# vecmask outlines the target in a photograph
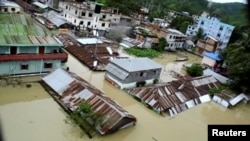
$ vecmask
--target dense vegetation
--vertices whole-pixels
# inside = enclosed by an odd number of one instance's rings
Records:
[[[168,13],[170,11],[185,12],[183,11],[190,13],[190,15],[194,14],[199,15],[204,11],[208,11],[212,16],[220,17],[222,21],[236,26],[243,25],[246,23],[247,19],[247,6],[241,3],[210,3],[209,4],[207,0],[129,0],[125,1],[117,0],[90,0],[92,1],[96,1],[104,4],[104,6],[110,6],[119,8],[121,13],[125,14],[126,15],[131,15],[132,13],[139,12],[140,7],[145,7],[149,8],[150,12],[149,13],[149,17],[150,19],[155,18],[166,18],[169,16]],[[76,0],[79,1],[84,1],[82,0]]]
[[[227,66],[228,76],[234,80],[236,88],[240,88],[241,91],[249,91],[250,77],[250,25],[246,26],[244,26],[239,28],[241,32],[236,39],[236,41],[228,46],[223,54],[222,54],[224,59]]]
[[[138,57],[143,57],[154,58],[159,56],[160,54],[161,56],[161,53],[152,49],[143,49],[136,47],[133,47],[124,49],[128,54],[134,55]]]
[[[187,67],[186,71],[190,76],[195,77],[202,76],[203,74],[203,69],[200,64],[192,64],[192,66],[191,67]]]
[[[91,110],[90,104],[87,102],[81,102],[76,110],[69,114],[69,115],[65,121],[67,123],[76,126],[80,126],[89,136],[89,138],[94,131],[95,133],[95,127],[99,125],[100,124],[102,119],[103,119],[103,115],[101,115],[97,113],[94,112],[92,108]]]

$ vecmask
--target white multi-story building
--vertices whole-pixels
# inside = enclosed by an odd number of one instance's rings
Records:
[[[186,31],[186,35],[189,37],[195,36],[200,28],[203,30],[203,34],[205,38],[209,36],[213,37],[214,38],[219,41],[219,48],[221,49],[225,49],[227,46],[230,39],[232,33],[235,27],[231,25],[224,23],[221,22],[218,18],[212,17],[208,18],[204,17],[199,17],[199,20],[198,24],[193,25],[189,25]]]
[[[165,48],[167,50],[173,50],[173,51],[177,49],[178,48],[183,48],[184,46],[185,41],[186,43],[186,35],[185,35],[181,32],[175,29],[167,29],[166,37],[167,45]]]
[[[100,8],[103,6],[100,4],[91,2],[89,3],[83,2],[85,3],[79,4],[78,2],[78,4],[63,2],[64,3],[60,3],[60,6],[63,10],[63,17],[68,21],[74,25],[84,29],[87,28],[100,30],[104,31],[108,31],[110,28],[110,24],[113,23],[119,23],[120,21],[120,14],[118,14],[118,9],[114,8],[104,9]]]

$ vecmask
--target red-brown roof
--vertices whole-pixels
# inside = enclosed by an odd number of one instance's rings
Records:
[[[113,57],[118,57],[119,55],[118,53],[113,50],[111,51],[114,53],[110,54],[107,48],[107,47],[111,46],[110,45],[106,43],[100,44],[94,45],[96,44],[86,45],[82,45],[75,40],[75,39],[70,36],[66,34],[61,34],[57,36],[64,44],[64,49],[66,50],[73,55],[80,61],[92,70],[103,71],[105,70],[105,67],[108,63],[110,58]],[[95,68],[94,64],[94,61],[97,61],[97,65]]]
[[[154,86],[143,87],[128,89],[128,93],[146,103],[146,104],[154,109],[160,113],[165,112],[172,108],[176,108],[175,109],[178,113],[186,109],[185,102],[196,99],[200,97],[208,94],[210,89],[214,87],[219,87],[217,86],[221,84],[216,79],[211,76],[207,76],[205,77],[201,77],[189,79],[182,79],[170,82],[163,84],[158,84]]]

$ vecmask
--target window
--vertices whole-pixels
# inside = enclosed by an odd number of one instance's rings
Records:
[[[79,25],[83,25],[84,22],[82,21],[80,21]]]
[[[65,19],[67,16],[67,14],[65,14]]]
[[[90,12],[88,16],[91,17],[94,15],[91,13]]]
[[[24,63],[26,64],[21,64],[20,69],[23,70],[28,70],[28,64]]]
[[[68,6],[66,4],[66,9],[68,9]]]
[[[4,12],[7,12],[9,10],[6,8],[4,8]]]
[[[102,23],[102,27],[105,27],[105,23]]]
[[[91,23],[90,20],[87,24],[88,26],[92,24]]]
[[[52,63],[50,62],[45,62],[44,64],[44,68],[47,69],[52,68]]]
[[[172,39],[172,36],[170,34],[169,39]]]
[[[13,13],[16,9],[15,8],[11,8],[11,10]]]
[[[77,16],[78,11],[76,9],[75,13]]]
[[[81,15],[84,16],[87,14],[84,12],[83,11]]]
[[[140,72],[140,76],[142,77],[143,76],[143,72]]]
[[[219,32],[217,35],[217,37],[220,37],[221,36]]]
[[[154,70],[153,73],[156,74],[158,73],[157,70]]]
[[[76,23],[76,19],[75,18],[74,23]]]
[[[106,17],[106,15],[103,15],[102,18],[105,19]]]
[[[140,72],[140,77],[146,77],[146,72]]]
[[[201,24],[202,26],[204,23],[204,21],[202,21]]]
[[[223,30],[223,29],[222,25],[219,29],[219,30]]]

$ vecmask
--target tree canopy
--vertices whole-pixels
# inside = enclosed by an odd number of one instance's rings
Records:
[[[245,91],[249,90],[250,78],[250,25],[246,26],[244,26],[240,37],[236,42],[229,45],[226,49],[223,55],[224,59],[227,66],[228,74],[228,76],[234,80],[236,85],[241,88],[241,90]]]

